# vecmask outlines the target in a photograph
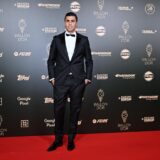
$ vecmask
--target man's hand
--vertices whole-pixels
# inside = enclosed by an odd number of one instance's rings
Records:
[[[85,79],[85,85],[89,85],[87,84],[91,83],[91,80],[87,79]]]
[[[53,78],[51,81],[52,86],[56,85],[55,84],[55,80]]]

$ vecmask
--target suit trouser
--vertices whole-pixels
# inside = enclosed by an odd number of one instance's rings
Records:
[[[66,106],[66,102],[68,97],[70,97],[70,107],[69,124],[69,130],[68,132],[70,141],[71,140],[73,140],[77,132],[77,125],[80,112],[82,103],[82,99],[84,92],[85,88],[85,84],[84,81],[78,84],[72,76],[67,76],[65,81],[63,85],[56,85],[55,83],[54,90],[54,107],[55,125],[55,135],[56,137],[61,139],[63,136],[64,121]]]

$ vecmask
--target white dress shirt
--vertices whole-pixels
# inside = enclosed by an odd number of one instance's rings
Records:
[[[72,35],[75,35],[75,37],[71,36],[67,36],[66,34],[71,34],[69,33],[66,31],[65,34],[65,42],[68,54],[69,60],[71,61],[74,51],[76,42],[76,36],[76,32],[72,33]]]

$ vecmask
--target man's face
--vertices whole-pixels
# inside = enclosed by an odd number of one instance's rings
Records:
[[[67,31],[71,33],[76,31],[77,25],[76,17],[74,16],[67,16],[65,20],[65,27]]]

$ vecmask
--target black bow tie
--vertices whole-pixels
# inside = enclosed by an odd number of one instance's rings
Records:
[[[70,36],[75,37],[75,34],[66,34],[66,36]]]

